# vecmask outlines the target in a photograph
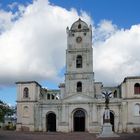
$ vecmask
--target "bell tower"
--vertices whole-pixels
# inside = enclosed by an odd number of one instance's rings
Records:
[[[86,23],[79,18],[76,22],[73,23],[70,29],[67,26],[67,41],[66,60],[66,67],[65,80],[65,84],[66,96],[68,96],[74,94],[78,94],[78,93],[87,95],[94,96],[94,82],[93,63],[93,58],[92,39],[92,30],[91,26],[88,26],[87,23]]]

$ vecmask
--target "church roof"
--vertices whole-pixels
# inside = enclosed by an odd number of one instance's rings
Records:
[[[87,23],[83,21],[79,18],[76,22],[73,23],[70,30],[76,30],[80,31],[81,30],[85,30],[89,29]]]
[[[18,81],[20,82],[16,82],[16,84],[29,84],[34,83],[41,87],[41,86],[38,82],[34,81]]]
[[[125,77],[123,83],[127,81],[125,80],[132,79],[140,79],[140,76],[132,76],[128,77]]]

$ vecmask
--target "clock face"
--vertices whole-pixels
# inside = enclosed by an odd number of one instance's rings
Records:
[[[83,40],[82,39],[81,37],[77,37],[76,40],[77,43],[79,43]]]

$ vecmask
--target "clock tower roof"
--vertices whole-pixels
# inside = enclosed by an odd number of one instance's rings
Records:
[[[75,22],[73,23],[70,29],[72,31],[77,31],[88,30],[89,28],[86,22],[82,21],[80,18]]]

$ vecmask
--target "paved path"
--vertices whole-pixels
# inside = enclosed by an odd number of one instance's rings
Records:
[[[76,133],[78,132],[68,133],[55,133],[51,132],[49,133],[33,132],[35,133],[29,132],[22,132],[6,131],[0,131],[0,140],[140,140],[140,133],[138,134],[121,134],[119,138],[97,138],[95,134],[85,133],[87,132],[82,132]]]

